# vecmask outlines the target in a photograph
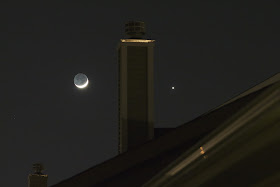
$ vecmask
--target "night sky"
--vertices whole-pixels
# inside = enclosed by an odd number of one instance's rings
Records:
[[[0,9],[1,15],[1,56],[0,129],[1,136],[0,185],[6,187],[27,186],[27,178],[34,162],[42,162],[46,168],[45,173],[49,175],[48,185],[52,185],[117,155],[118,134],[117,97],[117,54],[116,50],[119,39],[124,38],[124,23],[130,20],[140,20],[146,22],[147,32],[146,38],[156,40],[155,55],[155,127],[176,127],[193,119],[279,72],[280,66],[279,45],[280,41],[279,28],[280,13],[276,1],[263,1],[258,5],[256,1],[251,3],[232,1],[221,2],[197,1],[107,1],[101,4],[78,1],[74,3],[60,1],[30,4],[25,1],[18,3],[1,3]],[[73,83],[73,78],[78,73],[85,73],[89,79],[89,86],[81,91]]]

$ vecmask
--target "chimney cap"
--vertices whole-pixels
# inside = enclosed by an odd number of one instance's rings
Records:
[[[34,174],[42,175],[42,171],[44,170],[44,167],[42,163],[34,163],[33,166]]]
[[[145,24],[143,21],[128,21],[125,25],[125,31],[126,35],[127,35],[132,39],[142,39],[142,38],[145,34],[146,33]]]

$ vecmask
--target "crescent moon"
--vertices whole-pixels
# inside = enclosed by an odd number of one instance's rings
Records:
[[[88,78],[86,82],[86,83],[82,85],[78,85],[74,84],[79,88],[85,88],[88,84],[89,80],[88,82]]]

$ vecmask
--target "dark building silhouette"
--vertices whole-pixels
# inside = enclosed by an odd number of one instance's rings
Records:
[[[48,175],[43,174],[42,172],[44,169],[43,165],[39,163],[35,163],[37,164],[33,164],[33,167],[34,173],[29,175],[28,178],[28,187],[47,187],[47,183]]]
[[[279,147],[280,141],[280,73],[246,91],[223,104],[189,122],[173,129],[156,129],[154,138],[153,114],[154,110],[153,101],[153,69],[152,65],[154,41],[141,39],[145,30],[143,24],[135,22],[126,25],[126,31],[132,37],[128,39],[122,39],[118,47],[119,57],[119,71],[120,127],[120,154],[115,157],[75,175],[52,186],[55,187],[114,187],[119,186],[126,187],[134,187],[143,186],[147,187],[202,186],[280,186],[280,151]]]
[[[237,96],[225,103],[187,123],[180,126],[163,134],[157,138],[136,147],[107,161],[92,167],[53,186],[54,187],[99,187],[132,186],[136,187],[141,186],[151,187],[174,186],[248,186],[256,185],[261,186],[279,186],[280,182],[279,168],[280,162],[279,158],[280,154],[279,144],[280,140],[280,72],[269,79]]]
[[[119,153],[122,153],[133,147],[143,143],[152,139],[154,134],[154,64],[154,40],[147,40],[142,38],[145,33],[145,26],[144,22],[136,21],[131,21],[125,24],[125,30],[130,39],[121,39],[118,48],[119,79],[119,149]]]

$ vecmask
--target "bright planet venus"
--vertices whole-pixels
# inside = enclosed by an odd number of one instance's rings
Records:
[[[88,85],[88,81],[89,82],[87,77],[86,75],[82,73],[78,73],[74,78],[74,83],[76,87],[80,88],[84,88]]]

